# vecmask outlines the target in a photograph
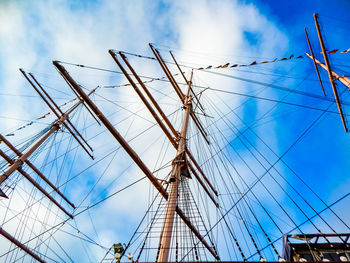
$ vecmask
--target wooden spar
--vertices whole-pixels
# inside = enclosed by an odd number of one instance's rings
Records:
[[[24,161],[37,175],[41,178],[57,193],[71,206],[75,209],[75,205],[68,200],[61,191],[52,184],[34,165],[33,165],[28,159]],[[21,157],[23,154],[15,147],[3,136],[0,133],[0,141],[2,141],[14,152],[15,152],[18,157]]]
[[[19,69],[26,79],[34,89],[44,101],[49,107],[55,115],[59,118],[61,117],[60,115],[49,102],[28,77],[26,73],[22,70],[24,69]],[[62,123],[65,127],[71,134],[81,146],[88,155],[93,159],[94,159],[93,157],[86,148],[76,136],[65,122],[62,122]],[[69,119],[68,118],[68,116],[67,116],[65,120]]]
[[[104,115],[99,109],[85,93],[81,88],[69,74],[64,67],[60,65],[58,61],[53,61],[54,66],[55,66],[66,80],[85,102],[105,126],[124,149],[133,160],[149,179],[159,192],[167,199],[168,194],[156,177],[152,173],[136,153],[119,133]]]
[[[341,82],[347,87],[349,88],[350,91],[350,79],[346,78],[348,77],[338,75],[338,74],[333,71],[331,71],[332,74],[335,80],[339,80]],[[327,70],[326,64],[325,66],[322,62],[321,62],[318,60],[314,58],[315,62],[319,65],[326,70]],[[309,58],[313,59],[312,56],[307,53],[305,53]]]
[[[318,20],[317,18],[317,14],[314,14],[314,18],[318,36],[322,51],[324,57],[325,63],[332,88],[335,98],[336,102],[339,112],[345,131],[346,132],[348,132],[348,130],[343,113],[342,109],[337,90],[335,84],[333,76],[331,72],[330,64],[328,58],[327,53],[323,40],[319,26]]]
[[[182,92],[174,78],[165,63],[157,49],[156,49],[150,44],[149,44],[158,61],[167,77],[170,82],[178,95],[183,104],[184,102],[185,104],[184,96]],[[207,144],[211,144],[207,138],[207,134],[204,129],[196,115],[191,110],[190,115],[198,128],[203,137],[207,143]]]
[[[80,101],[76,103],[73,107],[60,117],[50,128],[43,136],[14,162],[0,177],[0,185],[15,171],[28,159],[31,154],[37,150],[51,135],[58,130],[60,126],[64,123],[68,117],[70,113],[74,111],[82,102],[81,99]],[[93,91],[89,93],[95,92]]]
[[[187,156],[191,159],[192,163],[196,166],[197,169],[200,173],[209,186],[212,190],[216,196],[218,196],[218,192],[216,190],[205,175],[203,171],[193,156],[190,151],[186,148],[186,152]]]
[[[183,104],[184,102],[184,95],[170,72],[164,61],[160,55],[160,53],[151,45],[153,44],[149,44],[150,47],[160,65],[174,89],[177,94],[182,102]]]
[[[120,55],[123,60],[134,76],[150,100],[157,110],[172,132],[176,139],[177,140],[179,140],[179,134],[175,129],[172,124],[159,105],[154,98],[145,85],[135,71],[128,61],[125,55],[121,52],[119,52]]]
[[[184,105],[186,110],[185,111],[182,127],[180,135],[180,139],[177,151],[177,154],[174,160],[174,164],[171,177],[170,184],[170,190],[169,197],[167,202],[166,213],[160,239],[159,246],[159,254],[157,262],[168,262],[170,249],[170,243],[171,245],[173,227],[175,216],[175,212],[177,204],[178,192],[178,186],[181,179],[181,174],[183,170],[185,163],[185,149],[187,134],[188,123],[191,110],[192,106],[192,99],[190,95],[190,90],[193,73],[192,70],[187,92],[185,98]]]
[[[64,113],[51,97],[45,90],[41,85],[31,73],[29,73],[30,78],[31,77],[41,90],[51,102],[61,114],[62,116]],[[92,148],[88,143],[83,137],[80,133],[71,122],[68,117],[66,121],[68,123],[82,140],[89,148],[92,152],[93,150]]]
[[[109,52],[112,57],[119,67],[127,79],[138,95],[158,124],[175,148],[177,148],[177,143],[168,130],[162,121],[144,96],[132,79],[118,60],[115,54],[112,50],[109,50]]]
[[[10,234],[1,227],[0,228],[0,234],[11,242],[31,256],[38,261],[42,263],[44,263],[47,261],[42,260],[39,256],[34,253],[26,246],[16,239]]]
[[[168,201],[168,194],[158,180],[143,162],[133,149],[129,145],[104,115],[89,97],[85,93],[81,88],[69,74],[64,67],[60,65],[58,61],[52,61],[55,66],[66,80],[76,91],[105,126],[107,129],[119,143],[128,154],[143,172],[164,198]],[[197,237],[210,252],[217,258],[217,254],[213,250],[191,223],[189,219],[185,216],[182,210],[178,207],[176,207],[176,211],[178,215],[182,218],[184,222],[193,232]]]
[[[71,218],[73,218],[72,214],[71,214],[56,201],[47,191],[43,188],[27,173],[20,167],[17,168],[17,169],[20,174],[21,174],[43,194],[60,209],[67,215]],[[13,160],[8,156],[1,150],[0,151],[0,156],[2,156],[9,164],[13,164],[16,162]]]
[[[312,58],[315,69],[321,86],[322,91],[325,97],[326,95],[322,82],[319,72],[314,56],[314,55],[311,44],[309,40],[308,33],[307,34],[307,30],[305,27],[304,29],[307,41],[309,48]]]
[[[164,119],[169,121],[165,114],[164,113],[146,87],[142,81],[136,73],[126,58],[125,55],[120,52],[119,53],[120,55],[128,67],[148,96],[152,102],[161,114],[161,115]],[[142,101],[146,101],[147,102],[144,102],[147,108],[151,108],[150,111],[152,115],[155,114],[153,110],[149,104],[138,89],[138,88],[132,80],[129,75],[125,70],[120,64],[112,50],[109,51],[109,52],[116,62],[130,83],[134,88],[137,93],[141,97]],[[217,207],[218,207],[218,204],[208,190],[205,185],[201,180],[197,173],[196,175],[194,170],[192,166],[192,170],[195,176],[201,185]],[[168,138],[176,150],[178,146],[176,142],[174,142],[173,138],[169,136],[170,135],[166,133],[167,130],[162,129],[166,134]],[[169,122],[169,126],[170,126],[174,134],[178,134],[175,130],[170,122]],[[155,117],[156,120],[161,127],[162,123],[160,119]]]

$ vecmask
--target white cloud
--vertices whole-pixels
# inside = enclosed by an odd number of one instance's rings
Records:
[[[233,1],[183,1],[155,3],[148,1],[124,2],[102,1],[72,8],[70,1],[57,0],[48,2],[40,1],[28,4],[21,2],[3,4],[0,13],[0,24],[5,26],[0,28],[1,49],[0,54],[3,63],[0,68],[2,73],[1,92],[22,94],[30,89],[16,68],[20,67],[38,74],[39,79],[62,91],[70,91],[50,64],[53,59],[114,69],[117,68],[106,51],[110,48],[144,54],[150,54],[148,43],[154,42],[160,46],[171,46],[179,60],[198,65],[223,63],[228,59],[247,62],[253,57],[271,57],[278,51],[282,53],[288,44],[285,36],[252,5],[246,5]],[[135,224],[145,211],[148,201],[149,182],[142,182],[129,190],[92,209],[93,219],[103,246],[111,246],[113,242],[126,242],[126,234],[133,233]],[[113,181],[117,173],[124,170],[130,163],[130,159],[120,151],[101,182],[98,191],[108,186],[108,194],[143,176],[135,166],[116,182]],[[3,96],[4,103],[0,107],[4,115],[26,119],[32,119],[47,111],[42,103],[30,104],[31,110],[26,109],[27,99]],[[140,140],[134,140],[131,144],[150,168],[155,167],[160,146],[152,145],[152,140],[161,136],[160,128],[154,128]],[[125,79],[96,72],[76,70],[70,67],[69,69],[79,83],[87,84],[90,89],[98,83],[108,84],[125,83]],[[67,186],[70,197],[78,203],[87,192],[87,180],[96,180],[103,169],[99,166],[93,169],[94,174],[87,174],[89,178],[82,176],[74,183],[75,190]],[[229,90],[236,88],[246,89],[246,86],[238,86],[237,82],[197,72],[195,78],[202,84]],[[159,66],[152,62],[130,58],[130,60],[140,74],[162,76]],[[107,97],[124,101],[135,100],[135,94],[131,87],[100,91]],[[125,136],[130,139],[149,123],[136,116],[135,121],[126,121],[117,126],[124,135],[131,123],[134,128]],[[106,145],[117,145],[110,135],[104,134],[92,141],[97,157],[106,149]],[[85,250],[75,250],[74,241],[69,236],[62,234],[56,237],[73,246],[67,249],[76,258],[83,257]],[[86,215],[82,215],[77,219],[81,224],[82,231],[96,237]],[[164,92],[176,99],[169,84],[150,83],[151,87],[158,89],[165,87]],[[108,114],[115,110],[114,105],[98,102]],[[19,122],[3,120],[4,128],[19,126]],[[116,122],[123,119],[129,113],[124,111],[110,119]],[[251,44],[245,37],[245,32],[248,32],[259,41]],[[232,106],[238,105],[240,99],[226,98],[224,99]],[[147,110],[142,110],[139,115],[153,121]],[[104,251],[97,248],[95,252],[98,259],[103,256]],[[128,110],[139,110],[139,105],[128,105]],[[162,163],[170,160],[174,150],[170,151]],[[176,107],[167,105],[166,112],[170,113]],[[63,95],[50,89],[54,96]],[[163,178],[168,171],[156,175]],[[152,146],[147,152],[144,146]],[[164,57],[169,56],[162,50]],[[14,104],[22,106],[14,108]],[[133,227],[128,226],[132,221]],[[96,129],[92,127],[90,133]]]

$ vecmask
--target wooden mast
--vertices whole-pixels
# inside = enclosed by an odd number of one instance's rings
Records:
[[[187,92],[184,98],[185,115],[184,116],[182,127],[180,135],[180,139],[177,151],[177,154],[173,162],[173,169],[170,181],[171,185],[169,186],[171,187],[170,191],[167,205],[166,214],[163,227],[161,234],[159,253],[158,257],[157,262],[168,262],[173,227],[175,216],[175,210],[177,205],[178,189],[179,184],[183,170],[186,166],[185,161],[185,154],[186,140],[188,124],[190,113],[192,109],[192,98],[190,95],[190,91],[192,83],[193,70],[191,73],[190,79],[188,82],[188,87]]]
[[[88,96],[69,74],[64,67],[57,61],[52,62],[59,71],[63,77],[69,84],[79,95],[81,99],[85,101],[92,111],[99,119],[102,123],[118,142],[148,178],[155,187],[167,201],[169,195],[163,186],[159,181],[153,174],[137,154],[131,147],[127,142],[119,133],[113,125]],[[183,211],[176,205],[176,211],[179,216],[183,221],[214,257],[219,260],[217,254],[191,222],[189,218],[187,218]]]
[[[318,36],[321,47],[325,62],[326,67],[331,84],[332,88],[335,98],[336,102],[340,115],[345,131],[346,132],[348,132],[348,130],[343,113],[339,97],[335,84],[330,65],[328,58],[326,49],[324,43],[321,33],[319,25],[318,20],[317,14],[314,14],[314,18]]]

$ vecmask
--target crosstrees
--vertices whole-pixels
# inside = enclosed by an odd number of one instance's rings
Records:
[[[45,97],[34,84],[23,70],[24,69],[20,69],[20,71],[24,76],[26,79],[30,84],[43,100],[49,107],[53,113],[58,117],[56,118],[64,118],[64,122],[63,120],[62,123],[65,127],[72,135],[85,151],[93,160],[93,157],[85,146],[77,137],[73,132],[69,126],[65,123],[68,119],[69,115],[65,114],[60,115],[49,102],[48,100],[49,99],[50,101],[51,99],[48,95],[48,99],[47,99]],[[33,80],[38,84],[36,80],[34,78]],[[40,89],[42,89],[43,90],[41,86],[39,84]],[[29,75],[32,77],[33,79],[33,75]],[[74,130],[76,130],[75,127]]]
[[[116,56],[112,50],[109,50],[109,52],[129,82],[143,102],[151,114],[157,122],[175,149],[178,149],[178,142],[176,141],[180,140],[179,133],[175,129],[166,116],[155,100],[136,73],[129,63],[124,55],[120,51],[119,53],[124,61],[143,89],[158,111],[166,122],[168,126],[171,130],[174,135],[175,135],[175,139],[171,136],[167,129],[156,113],[141,92],[137,86],[133,81],[130,76],[118,60]],[[215,199],[200,178],[190,163],[186,162],[188,164],[189,168],[200,184],[209,196],[217,208],[218,204]],[[207,183],[211,188],[217,197],[217,192],[214,188],[201,169],[192,155],[185,146],[186,155],[188,155],[193,163],[194,163]],[[192,87],[190,90],[193,93]]]

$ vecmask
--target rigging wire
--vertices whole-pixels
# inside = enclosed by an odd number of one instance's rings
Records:
[[[314,126],[321,118],[325,113],[326,112],[323,112],[305,129],[289,147],[284,151],[282,155],[280,155],[278,159],[270,165],[270,167],[252,184],[251,185],[242,195],[226,212],[213,226],[209,231],[210,231],[220,223],[223,218],[227,216],[237,205],[249,192],[251,192],[258,182],[260,182],[265,175],[286,155],[295,145],[301,141],[304,137]],[[330,104],[327,108],[328,109],[334,104]],[[296,228],[300,229],[297,224]],[[209,234],[207,232],[204,237]],[[309,219],[305,221],[309,222]],[[312,216],[310,220],[313,218]]]
[[[276,180],[270,172],[269,173],[270,177],[277,183],[285,194],[290,198],[294,205],[309,219],[309,218],[300,207],[294,200]],[[279,203],[277,200],[268,189],[262,181],[259,182],[264,186],[264,187],[270,195],[277,203],[293,223],[296,227],[297,225],[294,221],[285,210]],[[258,162],[265,170],[267,169],[251,150],[243,141],[240,136],[239,139],[241,142]],[[258,179],[257,175],[247,163],[241,156],[234,147],[230,144],[233,149],[235,152],[246,165],[248,168],[255,176]],[[271,242],[271,241],[267,235],[268,240],[274,249],[279,259],[280,257],[277,251]],[[228,119],[229,124],[225,123],[230,127],[231,126],[235,127],[235,125],[229,120]],[[322,234],[321,232],[312,221],[310,221],[313,226],[318,230],[320,234]],[[271,163],[266,160],[267,161],[270,166],[272,164]],[[223,136],[223,139],[224,137],[227,143],[227,139]],[[276,168],[274,166],[274,169],[278,172]],[[261,257],[261,253],[258,253],[260,257]],[[326,239],[329,244],[329,241],[326,237]],[[236,171],[239,174],[237,170],[233,167]],[[247,208],[250,208],[249,204]],[[236,135],[237,137],[237,134],[233,131]],[[231,161],[229,163],[232,165]],[[256,215],[253,213],[252,211],[253,215]],[[242,179],[241,175],[240,178]],[[236,128],[238,131],[237,127]]]

